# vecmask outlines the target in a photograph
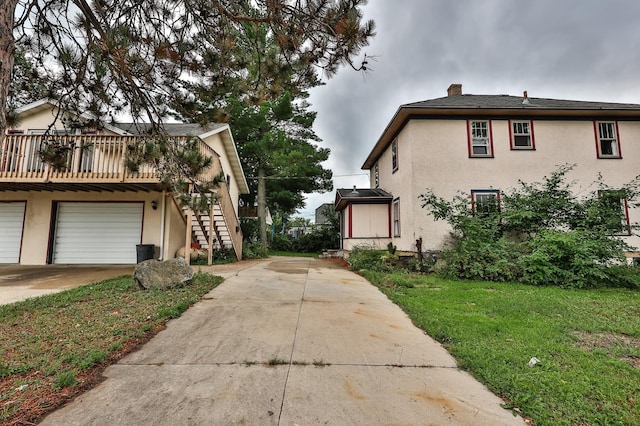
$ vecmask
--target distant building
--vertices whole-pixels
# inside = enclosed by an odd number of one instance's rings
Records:
[[[334,211],[334,203],[325,203],[316,208],[315,213],[315,225],[318,226],[326,225],[330,223],[329,219],[330,213]]]

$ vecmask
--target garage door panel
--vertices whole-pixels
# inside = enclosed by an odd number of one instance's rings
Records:
[[[25,207],[26,202],[10,202],[8,203],[0,203],[0,263],[19,263]]]
[[[83,203],[61,202],[58,206],[53,262],[74,264],[83,263],[119,263],[130,264],[136,262],[136,245],[140,243],[142,224],[143,203]]]

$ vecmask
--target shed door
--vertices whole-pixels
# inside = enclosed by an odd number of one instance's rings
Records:
[[[136,245],[141,243],[143,208],[143,203],[96,203],[74,202],[59,202],[57,210],[52,262],[59,264],[136,264]]]
[[[6,203],[0,202],[0,263],[19,263],[23,227],[25,208],[26,202],[8,202]]]

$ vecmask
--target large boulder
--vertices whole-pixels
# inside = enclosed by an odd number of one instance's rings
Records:
[[[136,265],[133,275],[134,282],[142,289],[166,289],[188,285],[193,277],[194,273],[190,265],[187,264],[184,258],[175,258],[164,261],[160,261],[153,259],[144,261]]]

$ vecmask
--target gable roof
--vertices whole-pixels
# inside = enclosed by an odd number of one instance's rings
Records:
[[[362,203],[391,203],[393,196],[382,189],[376,188],[372,189],[366,188],[358,188],[354,187],[350,189],[336,189],[335,210],[340,211],[347,207],[350,204],[355,202]]]
[[[375,163],[397,135],[410,120],[428,118],[461,118],[486,117],[505,118],[560,118],[575,119],[579,118],[602,119],[619,119],[640,120],[640,104],[615,103],[538,98],[527,97],[526,91],[523,96],[455,94],[445,97],[406,104],[400,106],[376,143],[362,166],[366,170],[371,169]]]
[[[164,131],[170,136],[193,136],[200,135],[225,126],[225,124],[219,123],[209,123],[203,126],[195,123],[164,123],[162,126]],[[130,134],[135,135],[145,135],[154,129],[150,123],[117,123],[113,125]]]

